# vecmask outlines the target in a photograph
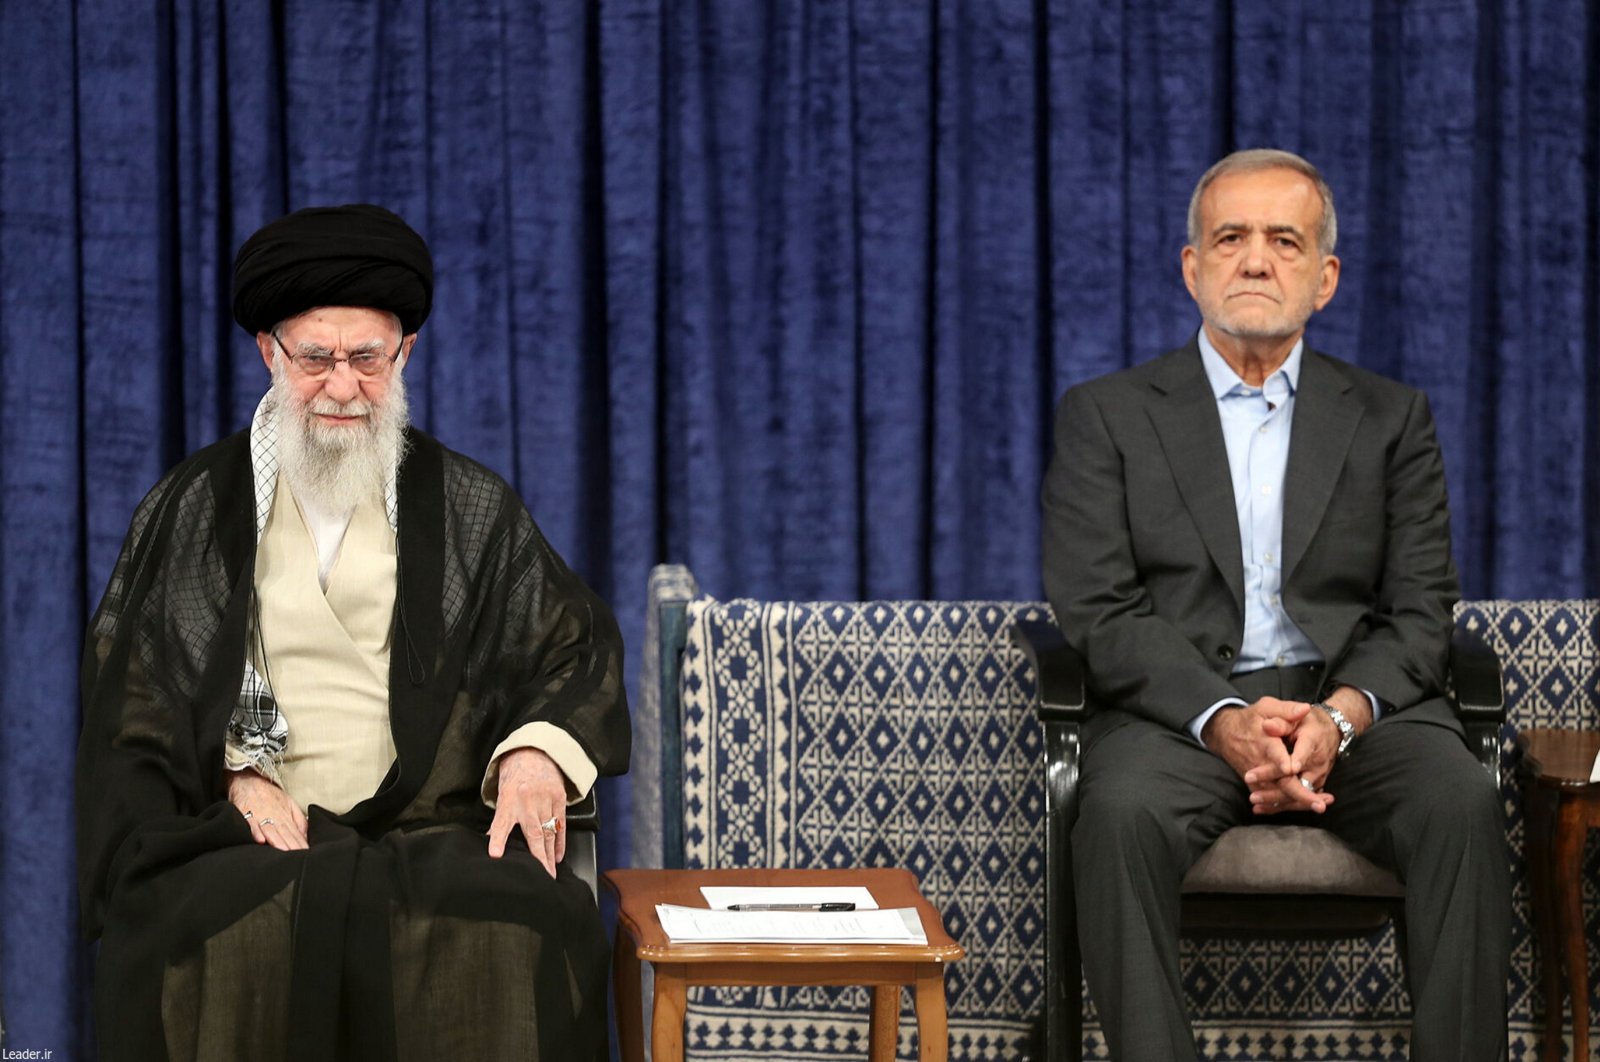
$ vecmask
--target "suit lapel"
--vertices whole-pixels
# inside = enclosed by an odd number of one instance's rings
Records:
[[[1224,577],[1242,616],[1243,612],[1243,576],[1240,536],[1228,460],[1215,397],[1206,378],[1196,340],[1169,357],[1163,371],[1154,377],[1152,385],[1159,395],[1149,407],[1149,414],[1186,507],[1190,512],[1214,564]]]
[[[1294,416],[1286,474],[1282,547],[1284,582],[1292,575],[1324,517],[1363,411],[1360,406],[1348,393],[1351,384],[1328,360],[1308,348],[1304,351],[1298,391],[1295,396]]]

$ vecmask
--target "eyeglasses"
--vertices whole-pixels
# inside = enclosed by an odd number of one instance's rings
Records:
[[[342,359],[326,354],[289,352],[277,334],[272,332],[272,339],[284,356],[296,362],[302,374],[311,379],[320,379],[328,376],[341,364],[346,364],[355,372],[364,377],[375,377],[385,373],[398,357],[401,349],[398,345],[394,355],[366,352],[358,353]]]

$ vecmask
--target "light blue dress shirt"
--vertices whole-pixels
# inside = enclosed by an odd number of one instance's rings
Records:
[[[1297,342],[1283,364],[1258,387],[1248,386],[1217,352],[1202,327],[1198,339],[1202,363],[1216,400],[1229,464],[1241,542],[1245,613],[1242,640],[1233,662],[1233,673],[1322,662],[1321,652],[1285,612],[1281,602],[1283,575],[1282,562],[1283,500],[1295,398],[1303,352],[1303,340]],[[1205,724],[1221,707],[1246,703],[1238,698],[1223,698],[1190,721],[1189,732],[1199,741]],[[1377,704],[1368,693],[1377,719]]]

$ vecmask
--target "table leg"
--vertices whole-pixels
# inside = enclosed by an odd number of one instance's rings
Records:
[[[1587,827],[1582,804],[1575,800],[1561,801],[1556,829],[1554,876],[1557,920],[1563,947],[1567,987],[1570,995],[1573,1033],[1573,1059],[1588,1059],[1588,1004],[1589,1000],[1586,945],[1582,908],[1581,865]]]
[[[1562,943],[1558,927],[1559,920],[1552,880],[1555,857],[1552,840],[1553,822],[1557,808],[1557,797],[1535,783],[1524,787],[1525,826],[1533,924],[1538,947],[1542,990],[1545,1002],[1544,1027],[1540,1057],[1542,1062],[1561,1062],[1564,1056],[1563,1027]]]
[[[900,985],[879,985],[872,988],[871,1012],[869,1031],[869,1062],[894,1062],[897,1050],[900,992]]]
[[[918,967],[915,989],[915,997],[921,1062],[947,1062],[949,1049],[946,1004],[944,985],[944,968],[942,964],[930,963]]]
[[[621,1062],[644,1062],[644,1046],[642,1020],[641,966],[632,939],[620,925],[616,929],[613,962],[613,992]]]
[[[652,1062],[682,1062],[684,1055],[684,1021],[686,1010],[686,970],[682,965],[659,964],[654,967],[655,980],[654,1009],[652,1024]]]

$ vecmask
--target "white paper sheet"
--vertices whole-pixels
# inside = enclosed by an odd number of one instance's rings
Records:
[[[1596,759],[1591,771],[1590,782],[1600,782],[1600,754],[1597,754]]]
[[[808,887],[804,886],[749,887],[703,886],[699,889],[710,907],[717,910],[725,910],[733,904],[826,903],[853,902],[858,911],[879,909],[868,888],[857,886]]]
[[[928,942],[915,909],[885,909],[849,912],[735,912],[661,904],[656,909],[663,928],[672,942],[779,943],[866,943],[924,945]]]

